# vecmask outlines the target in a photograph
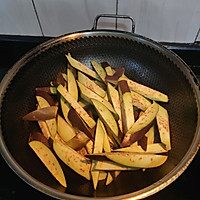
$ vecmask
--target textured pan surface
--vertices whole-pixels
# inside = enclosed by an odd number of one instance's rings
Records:
[[[187,68],[183,62],[177,59],[174,55],[158,44],[139,36],[120,32],[106,32],[96,31],[76,34],[62,37],[39,46],[17,63],[4,79],[1,85],[1,145],[1,151],[8,163],[18,175],[34,187],[50,195],[62,198],[66,195],[71,198],[77,198],[73,195],[92,197],[91,196],[124,198],[129,196],[116,196],[130,193],[130,196],[137,195],[145,192],[145,196],[160,190],[171,182],[181,174],[194,156],[197,149],[199,138],[199,98],[197,88]],[[65,72],[67,62],[64,55],[69,52],[74,57],[90,67],[90,58],[100,62],[107,61],[113,67],[124,67],[126,76],[138,82],[163,92],[169,96],[169,103],[160,103],[169,111],[172,146],[172,150],[168,153],[169,157],[167,161],[163,166],[153,169],[149,169],[145,171],[124,172],[119,176],[115,182],[106,187],[100,184],[96,193],[92,188],[92,183],[87,181],[80,177],[63,165],[65,171],[68,184],[66,191],[58,184],[35,155],[27,144],[29,133],[33,130],[38,129],[38,124],[22,121],[23,116],[34,109],[36,104],[35,93],[35,88],[49,85],[49,82],[55,78],[58,72]]]

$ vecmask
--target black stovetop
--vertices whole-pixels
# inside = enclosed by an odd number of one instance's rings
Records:
[[[145,199],[148,200],[155,200],[159,199],[164,200],[178,200],[176,199],[186,200],[196,198],[199,196],[200,184],[200,152],[198,152],[193,161],[182,175],[175,181],[166,188],[154,195]],[[53,200],[53,198],[49,197],[33,188],[27,184],[16,175],[9,167],[0,155],[0,200],[17,200],[22,198],[32,200],[32,199],[43,200],[41,199]],[[5,74],[14,63],[22,56],[28,51],[37,45],[51,38],[46,37],[41,37],[19,36],[6,36],[0,35],[0,55],[1,59],[0,72],[0,81]],[[193,71],[200,82],[200,44],[197,43],[193,44],[167,43],[163,43],[167,48],[173,51],[179,55],[190,67]]]

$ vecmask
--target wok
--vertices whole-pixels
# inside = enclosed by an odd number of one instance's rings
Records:
[[[198,149],[200,137],[200,102],[199,83],[190,69],[178,56],[168,50],[163,45],[137,34],[127,32],[110,30],[88,30],[65,35],[48,41],[38,46],[28,53],[22,58],[11,68],[2,81],[0,87],[0,147],[1,153],[5,160],[15,173],[34,188],[46,194],[57,198],[66,199],[87,199],[95,197],[100,198],[106,197],[112,199],[123,199],[132,197],[134,199],[144,198],[155,193],[164,188],[171,183],[182,174],[194,157]],[[155,89],[161,91],[169,96],[169,103],[160,103],[169,111],[172,149],[168,154],[168,159],[166,163],[160,167],[144,171],[122,172],[118,178],[110,186],[105,186],[100,184],[97,191],[93,190],[92,183],[88,181],[76,174],[61,162],[63,168],[68,182],[68,186],[66,190],[56,181],[37,157],[28,145],[28,139],[30,131],[38,129],[37,123],[23,122],[22,117],[29,112],[35,109],[36,102],[35,95],[35,88],[49,85],[50,81],[55,79],[58,72],[65,72],[67,63],[65,56],[69,51],[74,58],[89,66],[91,58],[99,62],[107,61],[110,65],[117,68],[121,67],[125,67],[125,74],[131,79]]]

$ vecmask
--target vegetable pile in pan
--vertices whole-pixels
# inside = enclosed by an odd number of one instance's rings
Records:
[[[66,73],[59,73],[56,80],[52,80],[48,87],[44,87],[36,88],[36,96],[37,102],[36,109],[23,117],[24,120],[37,121],[41,131],[30,133],[28,144],[55,178],[63,187],[67,187],[67,174],[61,167],[60,162],[63,162],[81,176],[93,182],[94,189],[97,189],[98,182],[103,180],[106,186],[116,179],[119,174],[123,171],[136,170],[158,167],[164,163],[168,159],[167,152],[171,149],[170,136],[169,117],[166,109],[156,102],[168,102],[168,96],[160,92],[129,79],[125,74],[124,68],[113,68],[106,61],[100,64],[93,60],[91,60],[92,69],[78,61],[69,54],[66,56],[68,63]]]

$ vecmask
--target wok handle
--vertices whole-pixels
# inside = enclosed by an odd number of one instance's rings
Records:
[[[107,14],[100,14],[99,16],[98,14],[94,20],[93,26],[92,30],[97,30],[98,20],[101,18],[116,18],[116,20],[119,18],[123,19],[127,19],[131,20],[132,25],[131,26],[131,32],[134,33],[135,31],[135,21],[131,16],[125,15],[108,14]],[[117,21],[116,23],[116,29],[117,27]]]

